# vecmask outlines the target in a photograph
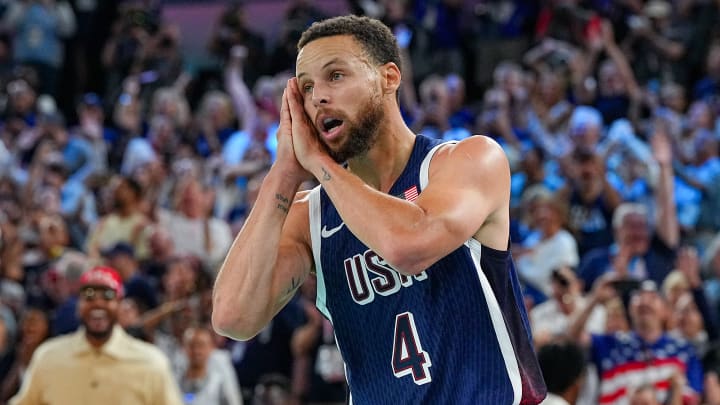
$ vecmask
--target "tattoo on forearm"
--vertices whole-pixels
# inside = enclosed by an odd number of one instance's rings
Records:
[[[299,286],[300,285],[300,281],[295,279],[294,276],[291,280],[291,283],[287,291],[286,290],[286,295],[289,294],[293,293]]]
[[[331,176],[327,170],[324,167],[322,168],[323,174],[322,180],[326,181],[331,180]]]
[[[277,207],[277,208],[281,210],[285,213],[287,214],[289,211],[289,204],[290,202],[288,198],[278,193],[277,192],[275,197],[278,202]]]

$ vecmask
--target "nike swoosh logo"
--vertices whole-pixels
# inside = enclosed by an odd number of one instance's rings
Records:
[[[325,225],[321,230],[321,237],[324,238],[328,238],[330,237],[337,232],[341,230],[341,228],[345,225],[344,222],[340,222],[342,223],[336,227],[333,228],[328,230]]]

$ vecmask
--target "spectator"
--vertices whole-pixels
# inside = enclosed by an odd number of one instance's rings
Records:
[[[6,401],[17,392],[25,377],[25,373],[33,355],[40,345],[49,337],[50,331],[50,327],[47,313],[40,309],[29,309],[23,316],[20,323],[20,335],[17,344],[13,349],[11,356],[13,361],[8,373],[4,377],[0,386],[0,401]]]
[[[320,312],[315,306],[316,288],[316,279],[311,277],[303,285],[300,290],[301,296],[298,301],[305,311],[306,323],[293,331],[291,342],[294,366],[292,378],[293,393],[304,403],[313,404],[338,405],[344,403],[347,396],[347,388],[344,364],[342,357],[337,347],[332,324]]]
[[[243,403],[234,373],[231,367],[229,376],[216,368],[211,367],[210,358],[213,348],[213,333],[204,328],[189,328],[184,333],[183,342],[188,360],[187,369],[180,379],[180,386],[184,396],[185,404],[216,404],[239,405]]]
[[[541,405],[575,405],[584,379],[586,360],[581,347],[575,343],[568,341],[564,342],[559,341],[549,343],[540,347],[538,351],[538,359],[548,390],[548,395]]]
[[[653,385],[658,400],[663,401],[672,397],[671,382],[676,374],[682,373],[685,377],[681,392],[684,399],[690,401],[696,401],[702,391],[703,375],[702,367],[691,345],[685,341],[676,339],[664,331],[663,327],[668,315],[667,303],[659,293],[656,284],[650,280],[645,280],[631,296],[629,311],[633,332],[628,334],[620,332],[602,335],[592,335],[589,347],[592,361],[597,368],[600,376],[600,389],[599,404],[608,404],[629,399],[636,388],[643,383]],[[595,305],[607,301],[616,294],[613,284],[616,279],[605,277],[598,280],[594,286],[590,298],[590,303],[569,328],[571,339],[580,339],[585,324]]]
[[[14,49],[16,62],[34,68],[41,80],[40,85],[40,93],[55,96],[61,67],[64,59],[63,39],[69,37],[74,33],[76,26],[74,13],[66,1],[60,0],[36,1],[16,1],[9,9],[4,17],[4,24],[12,30],[16,30]]]
[[[702,269],[707,280],[704,283],[705,293],[713,310],[720,314],[720,307],[720,233],[718,233],[707,246],[702,257]]]
[[[159,225],[169,231],[177,254],[191,255],[199,259],[208,271],[213,274],[221,263],[232,242],[232,237],[228,223],[212,216],[212,210],[213,196],[208,187],[203,185],[196,179],[189,178],[178,181],[174,195],[174,209],[170,211],[160,211],[159,216]]]
[[[621,201],[620,197],[617,192],[607,180],[605,176],[605,164],[600,156],[592,150],[577,148],[571,156],[569,173],[569,180],[564,188],[559,191],[560,195],[569,200],[569,216],[568,227],[573,233],[577,241],[579,254],[583,256],[592,249],[609,246],[613,240],[611,229],[612,214]]]
[[[658,0],[653,0],[646,3],[640,15],[629,16],[628,23],[630,30],[624,46],[632,48],[629,54],[634,55],[632,62],[635,71],[640,81],[644,83],[653,80],[671,80],[684,83],[687,79],[687,71],[680,62],[686,54],[689,42],[692,38],[693,28],[690,21],[673,12],[673,5],[670,1]]]
[[[248,16],[242,3],[236,2],[223,11],[219,19],[214,26],[214,31],[211,37],[208,47],[210,52],[216,57],[222,61],[226,61],[233,56],[233,48],[240,45],[246,49],[248,60],[255,61],[246,67],[244,75],[250,87],[252,87],[261,75],[265,73],[265,51],[266,47],[264,38],[251,30],[248,26]]]
[[[567,206],[555,196],[540,193],[529,198],[528,204],[532,227],[530,234],[524,239],[519,249],[512,253],[517,257],[516,264],[519,276],[524,282],[542,293],[547,297],[551,294],[551,275],[553,269],[564,266],[576,267],[579,261],[576,242],[572,236],[564,227],[567,216]]]
[[[652,233],[648,220],[648,211],[646,207],[636,204],[624,203],[615,210],[612,223],[616,243],[608,247],[601,247],[588,252],[583,258],[578,269],[578,273],[584,281],[587,289],[593,285],[596,279],[606,273],[611,272],[622,278],[629,278],[641,280],[649,278],[659,285],[671,270],[680,235],[674,204],[672,184],[673,172],[671,164],[672,155],[669,141],[665,132],[657,132],[652,139],[654,156],[660,167],[660,175],[655,192],[655,202],[656,231]]]
[[[80,286],[79,281],[83,273],[91,267],[91,263],[85,254],[72,250],[67,250],[53,265],[48,272],[54,282],[53,288],[48,288],[47,291],[55,291],[54,301],[58,304],[51,315],[51,328],[52,336],[60,335],[73,332],[79,327],[79,321],[77,311],[79,290]]]
[[[552,292],[548,300],[534,307],[529,314],[534,339],[537,347],[552,341],[566,334],[570,322],[589,304],[587,299],[582,294],[582,288],[572,268],[566,266],[554,269],[551,275]],[[604,307],[600,306],[594,310],[585,326],[585,332],[590,333],[604,333],[606,329],[606,312]]]
[[[157,307],[158,303],[157,294],[153,287],[140,271],[138,261],[136,260],[133,247],[129,244],[125,242],[119,242],[102,253],[106,260],[109,266],[117,270],[123,282],[125,294],[125,297],[134,299],[139,306],[141,312]]]
[[[134,180],[128,177],[117,177],[110,185],[113,195],[112,200],[114,204],[113,211],[102,217],[90,233],[88,237],[87,250],[91,257],[99,257],[101,251],[109,248],[119,242],[126,242],[133,246],[136,255],[139,260],[145,259],[148,255],[149,245],[148,239],[151,232],[148,217],[141,211],[142,191],[141,186]]]
[[[119,301],[122,296],[122,283],[118,274],[110,268],[96,267],[84,274],[80,281],[82,287],[79,305],[79,312],[84,328],[73,334],[51,339],[37,348],[26,372],[20,392],[9,402],[13,405],[34,404],[48,401],[48,395],[52,396],[51,400],[66,403],[81,403],[87,401],[95,403],[112,403],[127,402],[153,404],[182,404],[178,388],[172,376],[167,359],[157,348],[128,336],[120,327],[115,325]]]

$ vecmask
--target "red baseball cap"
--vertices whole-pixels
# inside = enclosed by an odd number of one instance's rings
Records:
[[[79,281],[81,288],[88,286],[105,287],[114,290],[118,298],[121,298],[124,294],[124,290],[122,280],[117,271],[112,268],[105,266],[97,266],[82,274]]]

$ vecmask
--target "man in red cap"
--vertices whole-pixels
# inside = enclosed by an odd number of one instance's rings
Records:
[[[80,293],[78,311],[82,327],[74,333],[50,339],[35,351],[18,394],[9,403],[13,405],[51,404],[108,403],[159,404],[182,404],[180,393],[166,357],[158,348],[130,336],[116,323],[119,301],[123,294],[123,285],[120,276],[114,269],[107,267],[96,267],[82,275],[80,279]]]

